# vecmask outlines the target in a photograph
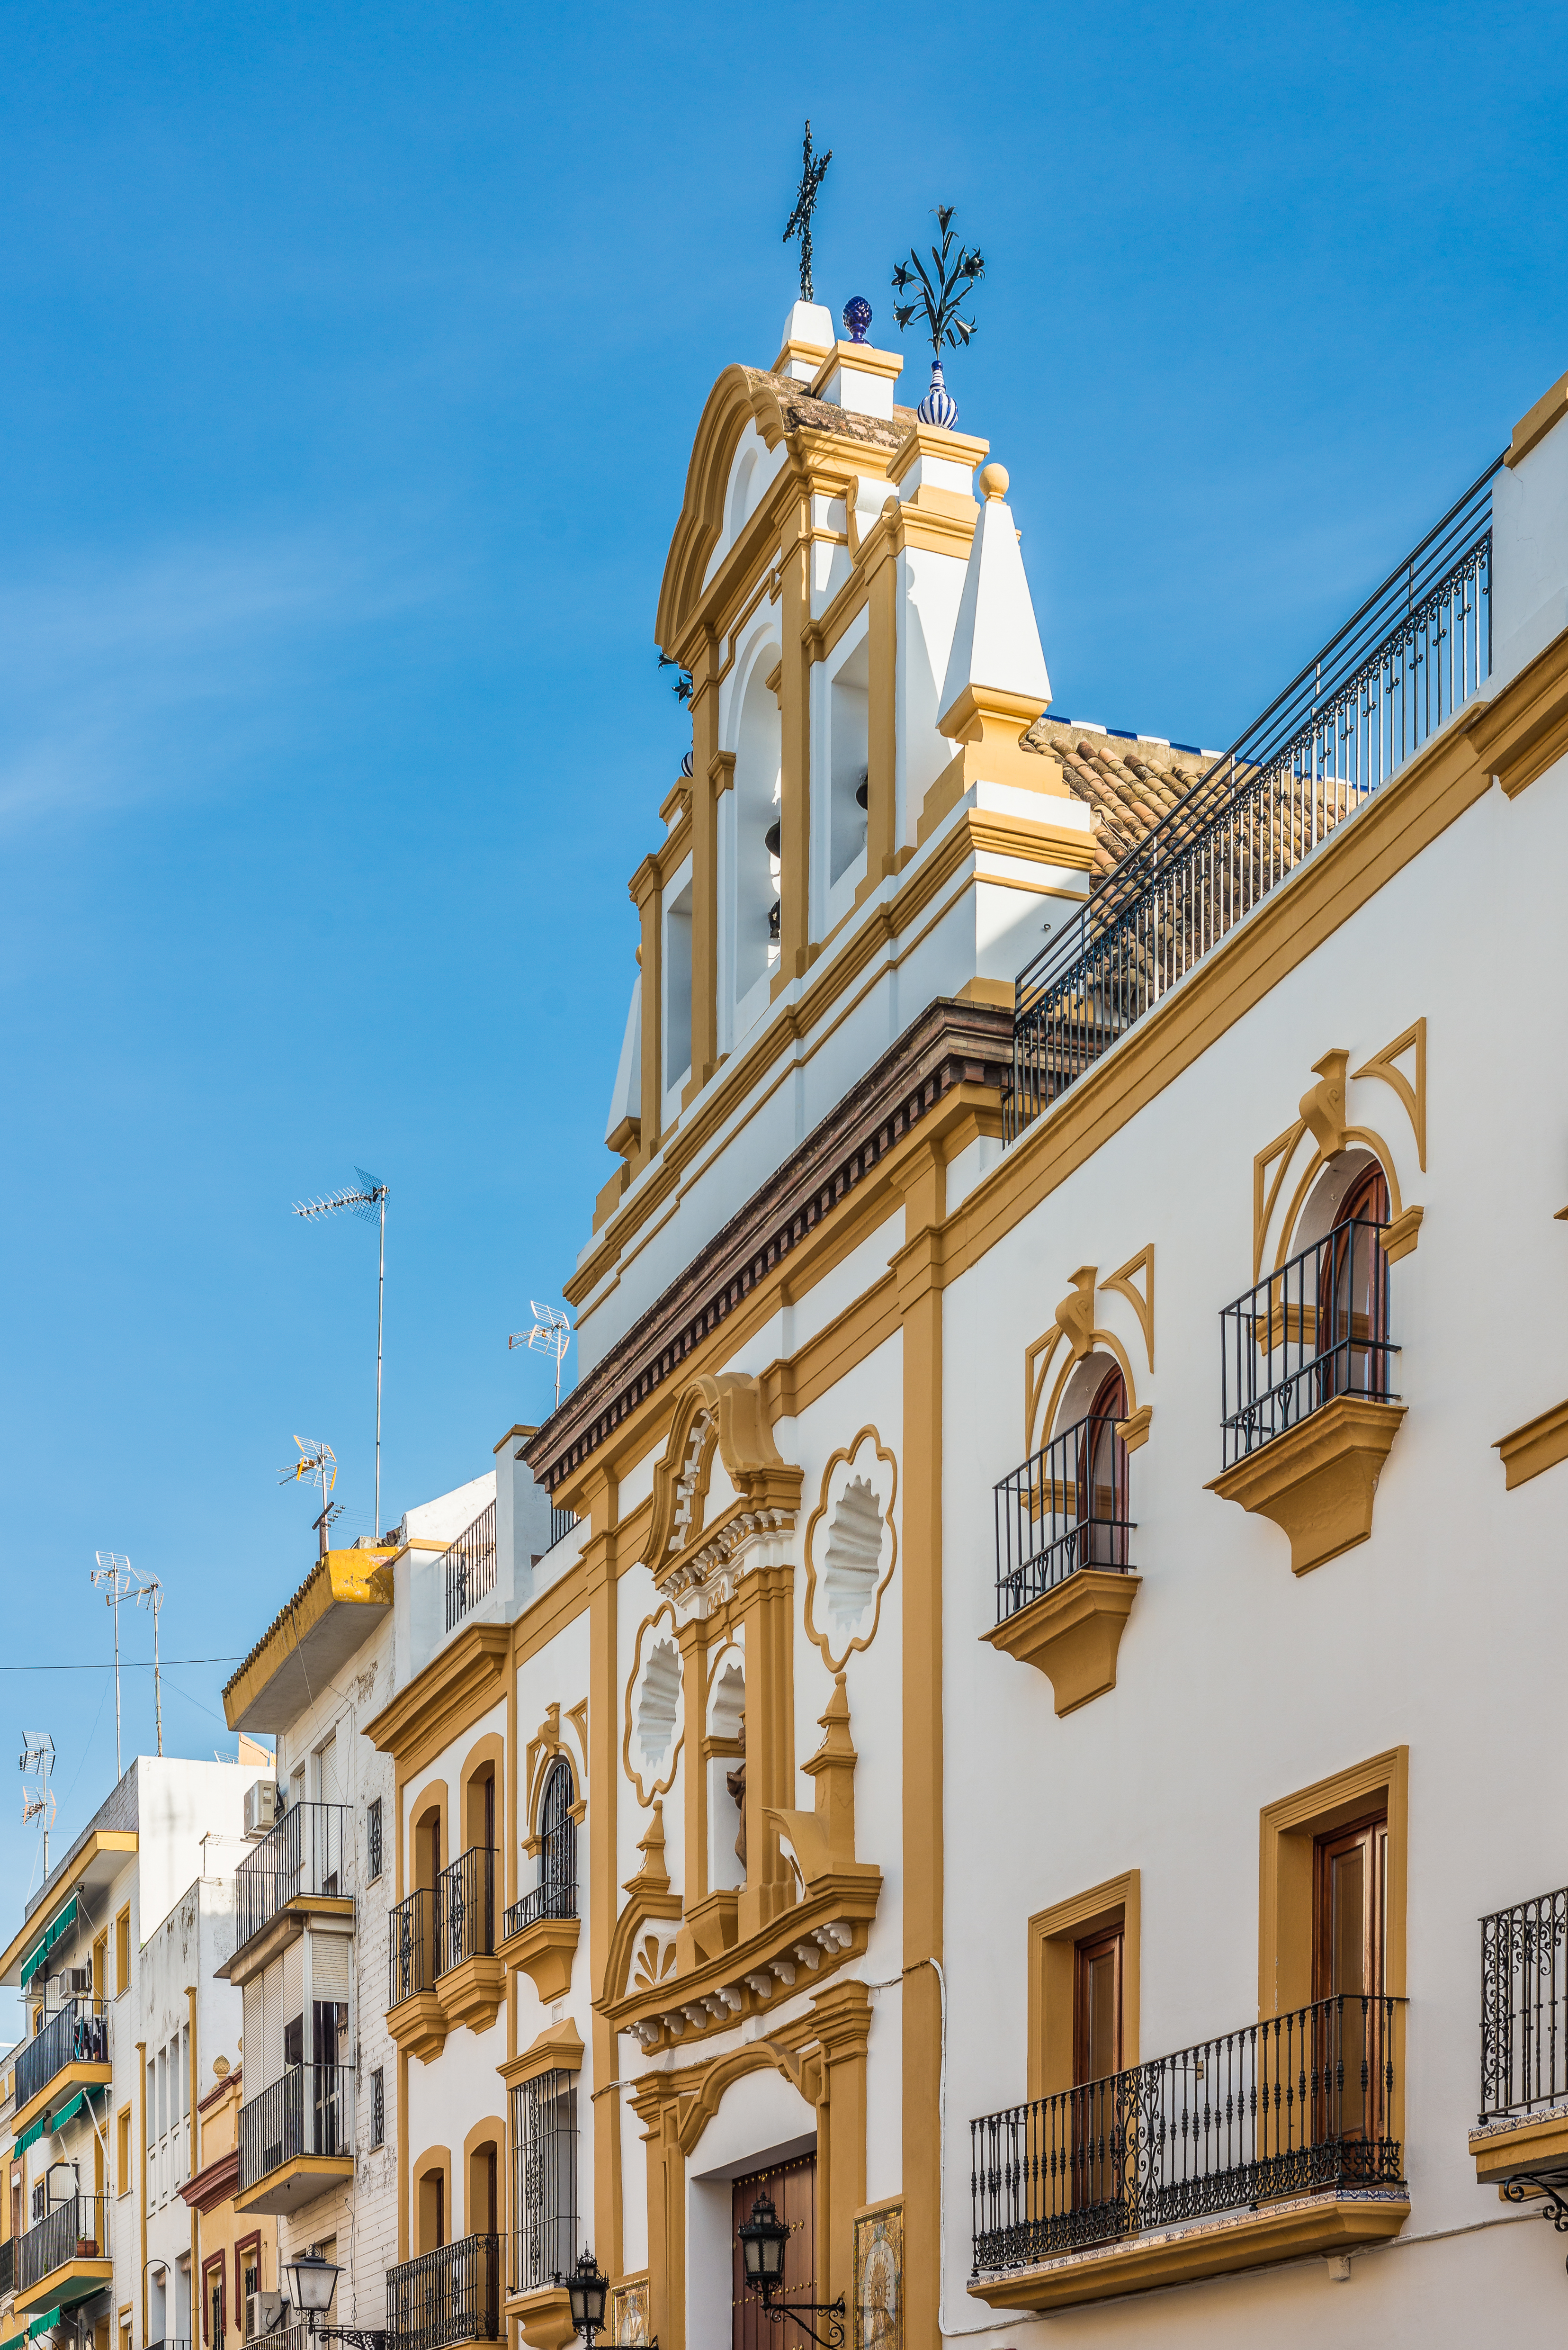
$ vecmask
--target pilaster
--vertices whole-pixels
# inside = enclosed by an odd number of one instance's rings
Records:
[[[808,639],[810,622],[811,497],[809,484],[794,500],[782,523],[780,551],[782,660],[779,696],[781,717],[781,957],[775,989],[804,974],[809,959],[810,920],[810,715],[811,666]]]
[[[759,1933],[794,1901],[794,1877],[783,1858],[772,1810],[789,1807],[794,1796],[792,1575],[788,1566],[769,1566],[744,1576],[738,1594],[744,1627],[746,1688],[746,1884],[738,1904],[738,1934],[742,1940]]]
[[[864,1983],[853,1979],[833,1983],[813,2000],[812,2011],[820,2043],[817,2144],[817,2299],[830,2302],[842,2292],[853,2323],[855,2213],[866,2200],[867,2075],[871,2001]],[[907,2343],[918,2338],[907,2331]]]
[[[607,1468],[590,1476],[583,1494],[591,1527],[582,1553],[588,1599],[590,1655],[588,1828],[589,1928],[589,1996],[596,1999],[592,2018],[593,2085],[597,2094],[592,2099],[594,2146],[594,2227],[596,2249],[606,2273],[618,2276],[622,2267],[622,2186],[618,2089],[602,2087],[617,2079],[615,2031],[597,2005],[597,1994],[616,1925],[618,1902],[616,1814],[619,1758],[617,1751],[618,1594],[614,1552],[619,1482]]]
[[[717,954],[718,918],[717,796],[727,777],[719,759],[719,639],[711,629],[704,629],[692,660],[693,773],[691,804],[692,905],[691,1045],[691,1076],[683,1099],[692,1099],[717,1067]]]
[[[902,1324],[904,1494],[900,1568],[903,1575],[903,1938],[902,2150],[905,2210],[905,2337],[910,2344],[938,2341],[940,2265],[940,2147],[931,2123],[931,2092],[940,2072],[941,1991],[930,1960],[941,1961],[943,1947],[943,1776],[941,1526],[942,1453],[942,1301],[946,1167],[934,1141],[915,1156],[904,1182],[906,1243],[893,1260]]]

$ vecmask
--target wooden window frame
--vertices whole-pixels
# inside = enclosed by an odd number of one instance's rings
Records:
[[[115,1952],[115,1994],[117,1998],[130,1987],[130,1908],[128,1902],[117,1914],[114,1925]]]
[[[128,2195],[132,2191],[134,2181],[134,2159],[132,2150],[132,2106],[129,2101],[118,2109],[116,2135],[116,2163],[117,2172],[115,2189],[117,2198]]]
[[[1259,2020],[1306,2007],[1314,1999],[1317,1839],[1381,1812],[1387,1824],[1387,1874],[1384,1939],[1385,1995],[1402,2002],[1407,1991],[1407,1892],[1408,1853],[1408,1747],[1402,1744],[1262,1807],[1260,1834]],[[1405,2034],[1403,2004],[1394,2011],[1395,2081],[1389,2120],[1390,2136],[1405,2143]]]
[[[1074,2086],[1076,1954],[1078,1945],[1098,1931],[1119,1927],[1123,1936],[1121,2002],[1122,2068],[1128,2069],[1139,2062],[1139,1986],[1140,1895],[1139,1872],[1136,1868],[1033,1915],[1028,1923],[1027,2095],[1030,2100],[1058,2094]]]
[[[257,2292],[265,2291],[262,2230],[256,2229],[235,2241],[233,2248],[234,2269],[234,2302],[239,2323],[243,2330],[245,2296],[244,2280],[246,2257],[254,2251],[257,2274]]]
[[[222,2350],[226,2338],[226,2261],[221,2251],[208,2259],[203,2264],[202,2279],[202,2342],[212,2350]],[[213,2345],[210,2328],[211,2286],[216,2278],[219,2304],[217,2345]]]

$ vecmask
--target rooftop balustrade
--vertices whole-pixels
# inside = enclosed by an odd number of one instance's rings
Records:
[[[1004,1139],[1017,1138],[1374,795],[1490,677],[1491,485],[1501,457],[1321,651],[1122,862],[1016,979],[1012,1087],[1005,1107]]]
[[[497,1563],[496,1508],[493,1501],[444,1553],[441,1566],[444,1577],[446,1629],[450,1633],[494,1588]]]

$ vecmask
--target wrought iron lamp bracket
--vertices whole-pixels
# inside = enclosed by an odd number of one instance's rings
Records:
[[[308,2330],[314,2341],[336,2341],[348,2345],[348,2350],[388,2350],[389,2335],[386,2330],[312,2324]]]
[[[1528,2188],[1542,2195],[1544,2201],[1542,2216],[1552,2223],[1558,2232],[1568,2233],[1568,2182],[1550,2180],[1529,2174],[1521,2174],[1504,2183],[1502,2192],[1505,2199],[1513,2203],[1523,2202]]]
[[[793,2317],[805,2334],[824,2350],[841,2350],[845,2342],[846,2302],[842,2293],[830,2303],[788,2303],[775,2307],[771,2298],[764,2298],[765,2313],[772,2323],[780,2323],[787,2317]],[[826,2315],[829,2321],[826,2334],[818,2332],[807,2320],[806,2313]]]

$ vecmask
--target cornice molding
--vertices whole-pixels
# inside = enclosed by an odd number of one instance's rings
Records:
[[[425,1669],[366,1725],[366,1731],[378,1750],[393,1755],[400,1775],[419,1769],[472,1725],[504,1693],[505,1670],[512,1648],[513,1630],[510,1625],[487,1623],[470,1626],[447,1643]]]
[[[686,1366],[694,1349],[877,1167],[882,1159],[960,1084],[1002,1089],[1011,1066],[1012,1009],[941,998],[919,1017],[618,1343],[524,1449],[524,1456],[551,1490],[577,1471],[638,1405]]]

